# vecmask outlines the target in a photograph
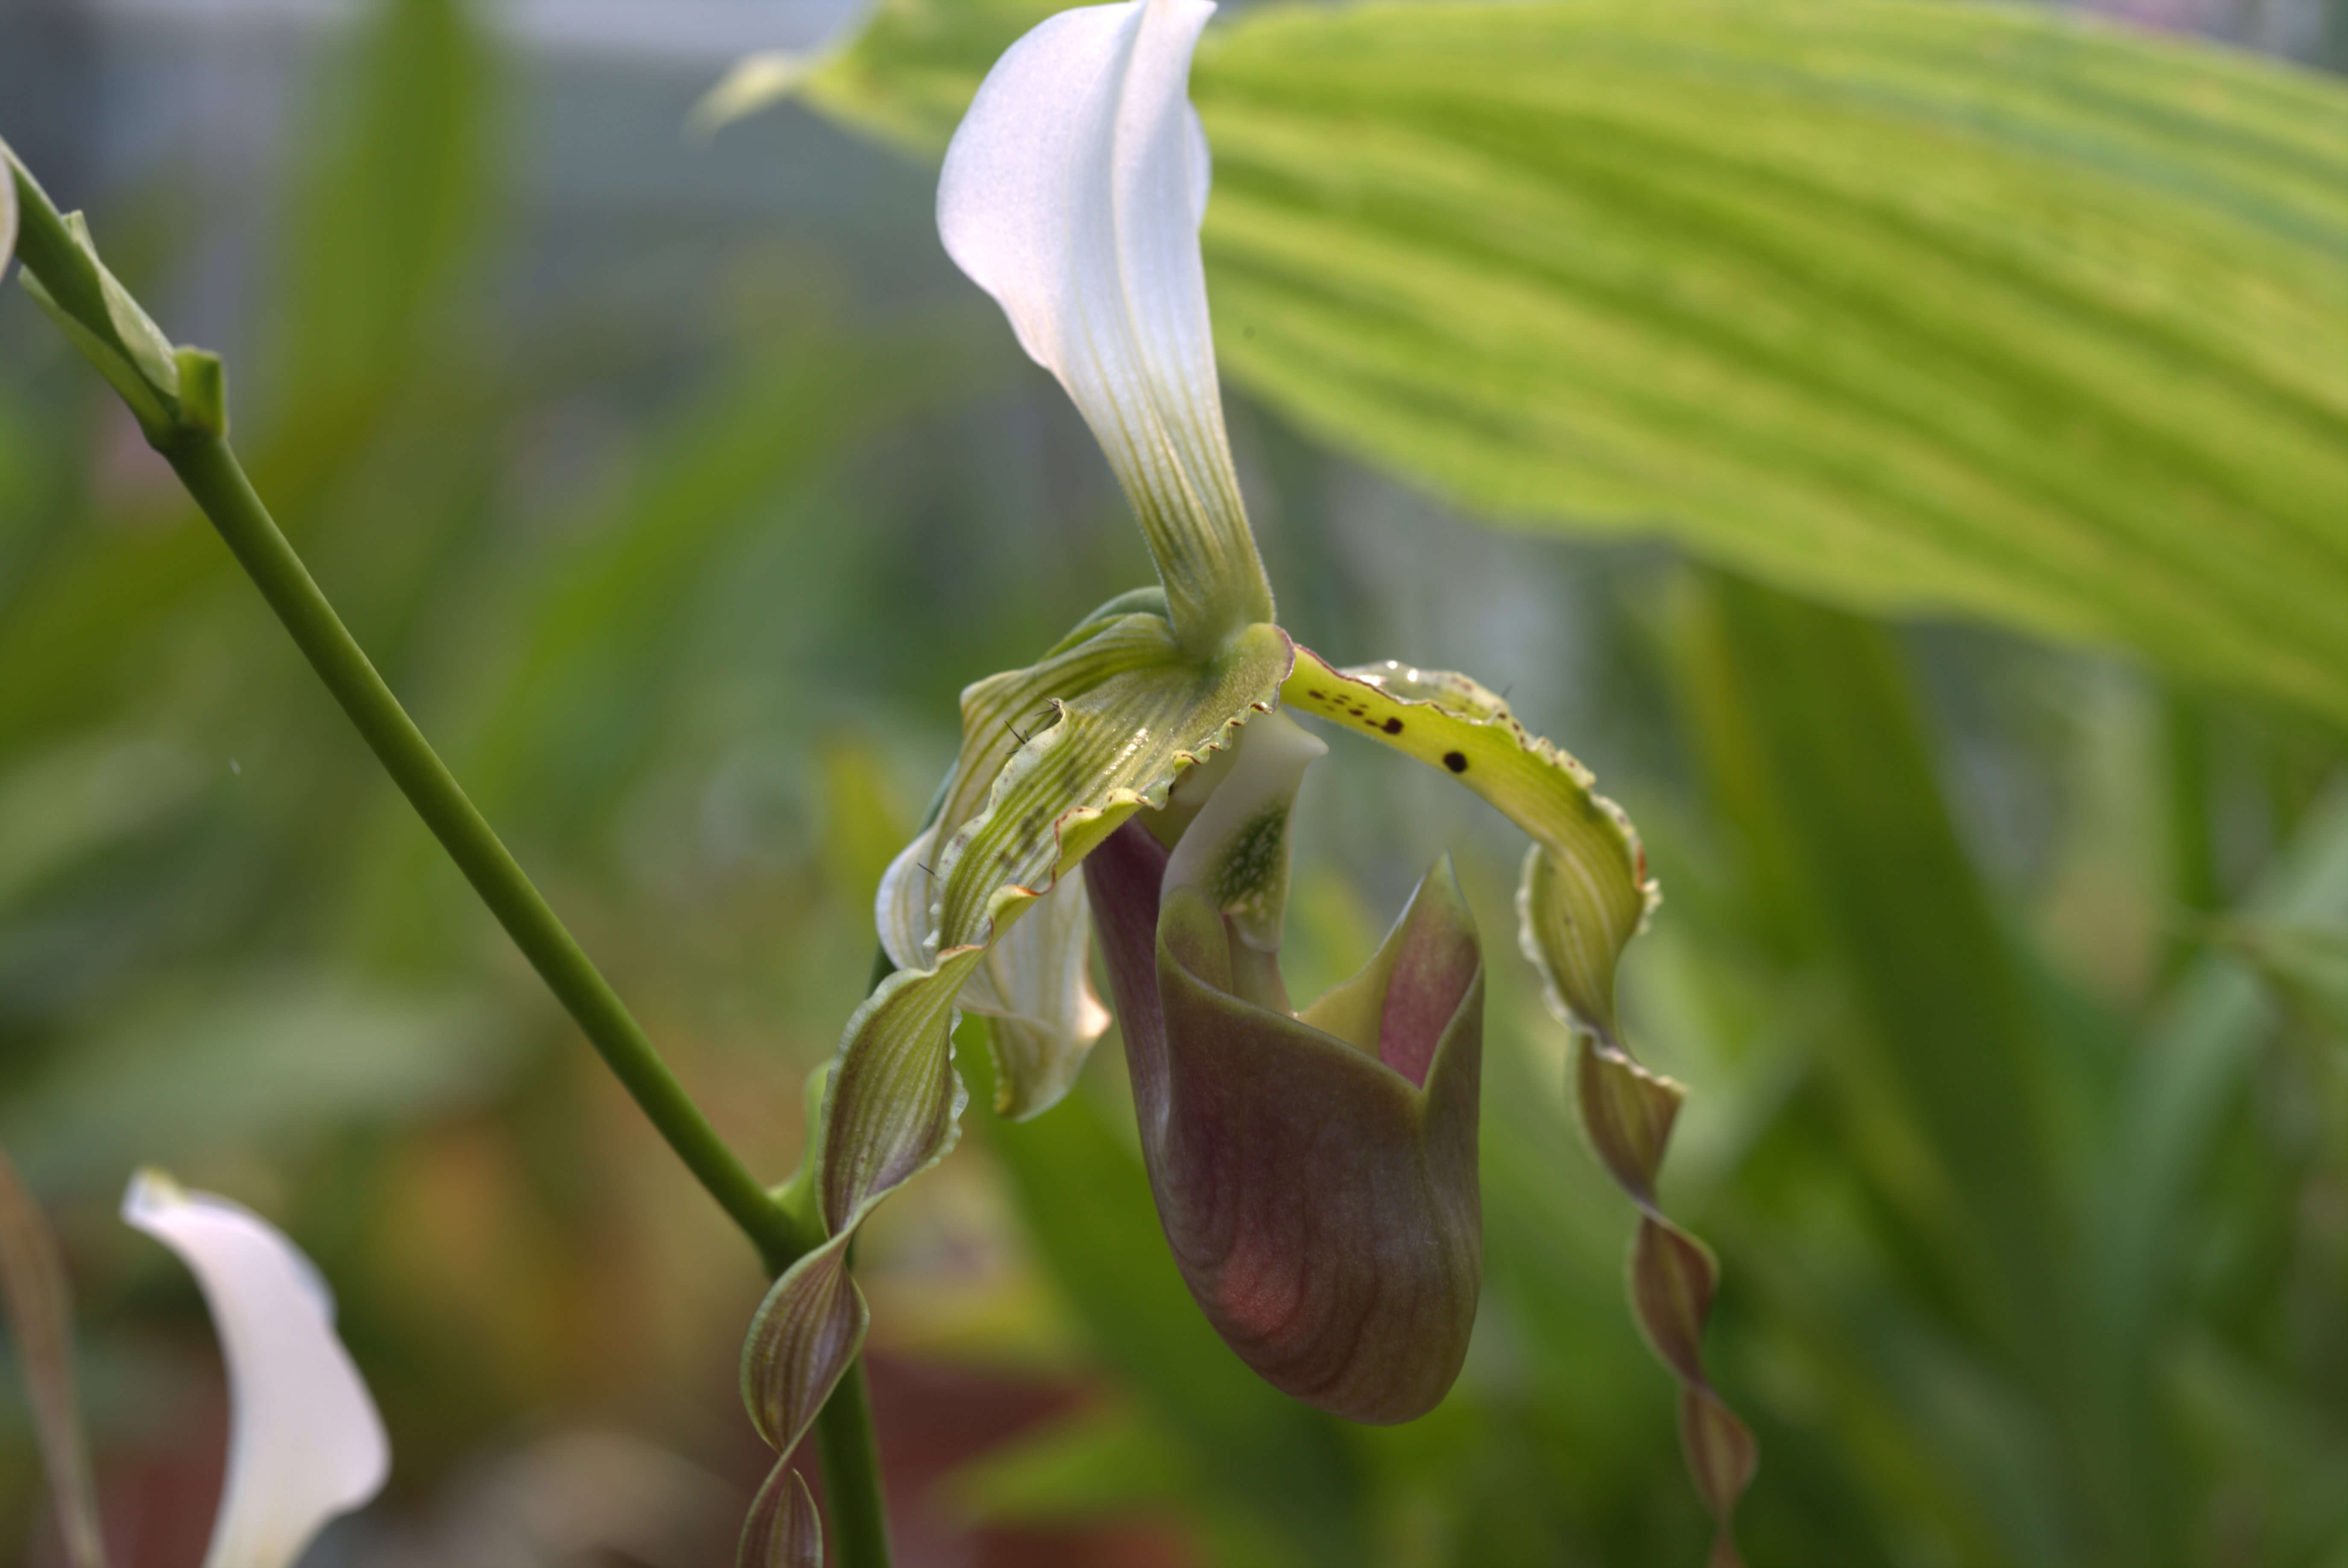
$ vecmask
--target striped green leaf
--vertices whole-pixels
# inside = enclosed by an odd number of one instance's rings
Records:
[[[1411,4],[1263,8],[1209,33],[1193,80],[1218,166],[1205,242],[1225,371],[1319,436],[1482,512],[1525,526],[1662,534],[1737,569],[1864,609],[1960,613],[2048,635],[2127,647],[2168,666],[2348,717],[2348,92],[2329,80],[2216,50],[2016,7],[1826,0]],[[994,0],[948,26],[942,0],[902,0],[809,90],[823,108],[910,139],[938,139],[988,61],[1035,8]]]

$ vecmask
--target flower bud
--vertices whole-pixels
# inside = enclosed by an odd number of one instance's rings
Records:
[[[1166,853],[1138,823],[1127,823],[1085,862],[1123,1026],[1145,1157],[1162,1223],[1182,1275],[1215,1328],[1250,1367],[1284,1392],[1339,1416],[1381,1425],[1410,1419],[1432,1408],[1457,1378],[1472,1327],[1480,1281],[1480,1216],[1477,1161],[1483,981],[1478,937],[1447,861],[1432,871],[1370,965],[1297,1016],[1263,998],[1255,909],[1226,915],[1193,883],[1166,873]]]

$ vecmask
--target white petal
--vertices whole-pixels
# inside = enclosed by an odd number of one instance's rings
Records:
[[[1270,603],[1238,490],[1221,412],[1198,233],[1210,180],[1205,137],[1185,92],[1197,36],[1215,7],[1206,0],[1131,0],[1066,12],[1047,19],[1010,48],[983,83],[946,155],[938,201],[940,233],[956,264],[1001,303],[1027,353],[1058,377],[1089,423],[1132,500],[1159,562],[1179,627],[1200,616],[1225,624],[1270,616]]]
[[[121,1212],[126,1222],[170,1246],[197,1276],[221,1341],[232,1399],[228,1475],[205,1568],[290,1568],[326,1522],[372,1499],[388,1476],[389,1451],[382,1423],[364,1381],[334,1331],[332,1299],[310,1262],[277,1230],[240,1206],[209,1194],[186,1191],[156,1172],[141,1172],[131,1183]]]
[[[960,1006],[996,1019],[994,1033],[999,1075],[997,1110],[1015,1120],[1049,1109],[1067,1092],[1093,1046],[1113,1019],[1090,985],[1090,908],[1081,876],[1065,875],[990,947],[961,993]]]
[[[925,969],[934,965],[935,877],[935,825],[921,832],[891,863],[880,881],[875,901],[875,923],[880,941],[891,964],[900,969]]]

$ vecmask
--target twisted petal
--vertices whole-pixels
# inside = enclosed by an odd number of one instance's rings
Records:
[[[737,1568],[822,1568],[823,1557],[820,1518],[805,1480],[782,1459],[755,1499],[737,1553]]]
[[[1003,305],[1025,350],[1059,378],[1095,432],[1133,504],[1157,561],[1175,625],[1187,647],[1204,648],[1236,626],[1272,619],[1272,603],[1233,473],[1221,411],[1198,235],[1210,181],[1205,137],[1185,94],[1192,51],[1213,6],[1205,0],[1134,0],[1055,15],[1012,46],[984,80],[947,150],[937,202],[941,237],[954,262]]]
[[[389,1452],[385,1432],[369,1392],[334,1330],[332,1299],[308,1260],[272,1226],[234,1203],[203,1193],[184,1191],[160,1174],[142,1171],[129,1186],[122,1211],[125,1221],[170,1246],[196,1274],[222,1344],[232,1400],[227,1480],[206,1563],[207,1568],[290,1568],[325,1522],[372,1499],[388,1476]]]
[[[1583,1131],[1601,1163],[1641,1210],[1630,1265],[1632,1303],[1642,1331],[1682,1384],[1680,1408],[1684,1449],[1700,1495],[1717,1523],[1714,1563],[1737,1561],[1729,1532],[1734,1508],[1755,1471],[1756,1451],[1750,1433],[1711,1387],[1700,1362],[1700,1341],[1718,1277],[1711,1254],[1662,1213],[1655,1182],[1684,1089],[1632,1059],[1615,1012],[1614,970],[1622,948],[1640,929],[1657,897],[1636,835],[1620,808],[1593,791],[1591,773],[1546,740],[1527,732],[1498,697],[1467,676],[1387,664],[1341,670],[1301,648],[1282,701],[1395,747],[1447,772],[1484,796],[1533,838],[1518,898],[1520,947],[1543,975],[1550,1008],[1576,1032],[1575,1091]]]
[[[986,952],[962,991],[963,1008],[998,1020],[990,1036],[996,1058],[997,1112],[1023,1120],[1051,1107],[1067,1091],[1093,1046],[1113,1020],[1093,989],[1089,976],[1090,916],[1082,881],[1066,877]],[[901,853],[884,876],[875,904],[884,950],[900,968],[924,965],[938,825],[932,823]]]

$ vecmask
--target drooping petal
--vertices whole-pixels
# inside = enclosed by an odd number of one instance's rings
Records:
[[[1393,662],[1342,670],[1301,648],[1282,702],[1393,746],[1444,770],[1482,795],[1533,838],[1518,897],[1520,948],[1543,975],[1550,1007],[1577,1036],[1573,1062],[1575,1099],[1584,1135],[1604,1167],[1641,1211],[1630,1265],[1632,1307],[1648,1342],[1680,1380],[1683,1446],[1700,1495],[1717,1525],[1713,1562],[1737,1562],[1730,1530],[1735,1505],[1753,1477],[1756,1451],[1752,1436],[1708,1382],[1700,1359],[1701,1338],[1718,1277],[1709,1253],[1663,1213],[1656,1181],[1684,1089],[1632,1058],[1615,1013],[1614,974],[1622,948],[1638,932],[1658,899],[1637,836],[1621,809],[1595,791],[1590,771],[1519,723],[1500,698],[1464,675],[1417,670]]]
[[[1025,350],[1059,378],[1095,432],[1134,506],[1160,572],[1174,623],[1186,646],[1202,650],[1236,626],[1272,619],[1272,598],[1244,514],[1223,422],[1198,234],[1210,180],[1206,141],[1186,91],[1192,49],[1214,6],[1206,0],[1133,0],[1059,13],[1014,44],[985,78],[947,150],[937,202],[941,237],[954,262],[1003,305]]]
[[[1282,690],[1283,706],[1335,722],[1440,769],[1491,802],[1536,841],[1519,895],[1520,945],[1544,975],[1550,1006],[1562,1019],[1611,1042],[1618,1037],[1613,993],[1615,967],[1622,948],[1641,928],[1657,898],[1637,836],[1621,809],[1595,791],[1590,771],[1546,739],[1529,733],[1497,696],[1464,675],[1415,669],[1394,662],[1339,671],[1308,650],[1299,649],[1297,665]]]
[[[125,1221],[170,1246],[197,1276],[222,1345],[231,1389],[232,1420],[227,1477],[206,1568],[290,1568],[324,1522],[371,1500],[388,1476],[389,1450],[382,1423],[365,1383],[334,1330],[332,1297],[308,1260],[278,1231],[243,1208],[210,1194],[187,1191],[156,1172],[142,1172],[130,1183],[122,1210]]]
[[[1091,919],[1081,880],[1064,878],[987,951],[965,984],[959,999],[962,1008],[999,1021],[990,1036],[996,1060],[997,1113],[1024,1120],[1056,1103],[1073,1082],[1091,1048],[1113,1020],[1090,985]],[[884,875],[876,900],[876,923],[891,962],[901,969],[926,965],[938,827],[934,822],[901,851]]]

